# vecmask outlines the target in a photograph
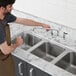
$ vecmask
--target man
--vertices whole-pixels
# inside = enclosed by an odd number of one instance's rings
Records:
[[[8,45],[6,39],[5,41],[6,34],[5,33],[5,29],[4,29],[7,23],[14,22],[26,25],[31,26],[41,26],[45,28],[50,28],[50,26],[46,24],[41,23],[28,19],[15,17],[15,16],[11,14],[11,12],[13,8],[12,6],[15,2],[15,0],[0,0],[0,76],[15,76],[15,72],[14,65],[11,54],[11,52],[15,50],[16,48],[16,47],[20,46],[23,42],[23,39],[21,37],[17,37],[15,43],[10,45]]]

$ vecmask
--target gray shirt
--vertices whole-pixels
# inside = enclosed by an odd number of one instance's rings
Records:
[[[0,44],[4,42],[5,40],[5,35],[6,37],[5,31],[5,27],[7,23],[14,22],[16,20],[16,16],[12,15],[11,13],[7,13],[3,20],[0,20]]]

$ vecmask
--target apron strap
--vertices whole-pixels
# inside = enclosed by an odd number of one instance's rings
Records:
[[[10,28],[8,24],[5,26],[6,38],[5,37],[6,40],[8,45],[11,45],[11,39],[10,32]]]
[[[7,42],[7,43],[10,47],[11,44],[11,40],[10,33],[10,28],[8,24],[6,24],[5,29],[6,37],[5,38]],[[9,57],[10,54],[6,55],[4,55],[1,51],[0,49],[0,60],[4,61],[5,60]]]

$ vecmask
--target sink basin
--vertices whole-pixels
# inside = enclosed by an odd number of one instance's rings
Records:
[[[18,36],[21,36],[23,39],[24,44],[21,46],[22,49],[27,50],[31,47],[35,45],[36,44],[41,41],[41,39],[30,34],[26,34],[22,33],[22,34]],[[13,41],[12,39],[12,43],[14,43],[16,39],[16,37]]]
[[[76,75],[76,58],[75,60],[76,56],[76,53],[74,52],[70,52],[72,53],[69,53],[61,59],[61,60],[56,63],[57,66],[71,73]]]
[[[31,52],[33,54],[49,62],[52,61],[52,60],[63,52],[64,52],[64,48],[61,47],[57,45],[47,42],[44,43]]]

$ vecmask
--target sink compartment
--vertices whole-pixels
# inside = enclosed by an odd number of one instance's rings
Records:
[[[18,36],[21,36],[23,39],[24,44],[21,46],[22,49],[27,50],[31,47],[35,45],[36,44],[41,41],[41,39],[37,37],[30,34],[26,34],[22,33],[22,34]],[[15,43],[16,38],[12,40],[12,43]]]
[[[33,54],[49,62],[52,61],[52,60],[63,52],[64,52],[64,49],[61,47],[51,43],[47,42],[44,43],[31,52]]]
[[[76,56],[76,53],[74,52],[70,52],[72,53],[69,53],[61,59],[61,60],[56,63],[56,67],[57,66],[71,73],[76,75],[76,58],[75,60]]]

